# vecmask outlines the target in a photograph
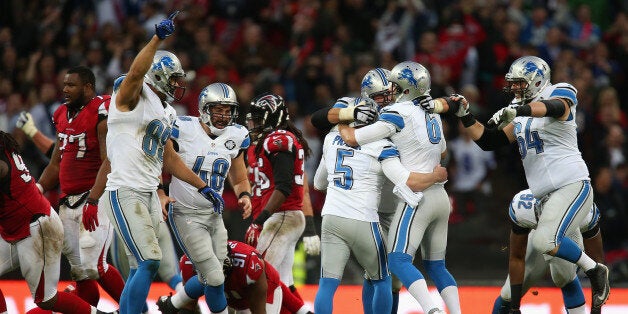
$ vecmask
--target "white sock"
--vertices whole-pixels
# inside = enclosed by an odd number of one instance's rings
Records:
[[[210,313],[215,314],[228,314],[228,305],[223,311],[217,312],[211,312],[210,310]]]
[[[579,266],[585,271],[587,271],[597,266],[597,262],[596,262],[583,252],[580,257],[576,263]]]
[[[418,301],[422,308],[425,313],[427,313],[431,310],[437,307],[435,303],[432,299],[428,290],[427,285],[425,279],[420,279],[413,282],[408,288],[408,292]]]
[[[567,313],[570,314],[586,314],[585,309],[585,304],[584,304],[580,306],[575,308],[569,309],[567,309]]]
[[[457,286],[448,286],[441,291],[440,294],[445,303],[450,314],[461,314],[459,295]]]
[[[187,295],[183,289],[179,291],[172,296],[171,301],[175,308],[180,309],[190,302],[195,301],[195,300],[191,298]]]
[[[307,314],[310,310],[308,306],[307,305],[303,305],[296,313],[297,314]]]

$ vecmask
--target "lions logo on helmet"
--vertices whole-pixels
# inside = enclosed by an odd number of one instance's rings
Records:
[[[503,90],[508,93],[514,93],[517,100],[524,102],[529,102],[538,96],[544,88],[550,85],[550,69],[548,64],[543,59],[533,56],[526,56],[518,59],[513,62],[508,73],[505,75],[506,85]]]
[[[390,71],[382,68],[376,68],[367,72],[362,81],[361,86],[361,96],[365,98],[370,98],[376,101],[378,105],[383,107],[386,106],[392,102],[391,91],[391,87],[392,85],[389,79],[390,77]]]
[[[182,99],[185,92],[185,73],[178,58],[173,54],[167,51],[159,50],[155,54],[151,66],[145,76],[145,82],[166,96],[167,101],[178,100]]]
[[[391,70],[390,79],[392,83],[397,102],[406,101],[410,101],[423,96],[428,95],[431,87],[431,79],[429,73],[425,67],[418,63],[410,61],[406,61],[398,64]]]

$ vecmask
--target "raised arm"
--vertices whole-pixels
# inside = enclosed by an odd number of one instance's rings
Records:
[[[163,40],[170,36],[174,31],[174,25],[173,21],[178,13],[178,11],[170,15],[168,19],[163,21],[156,25],[156,30],[155,34],[147,44],[138,54],[133,61],[125,78],[122,82],[116,98],[116,108],[121,111],[130,111],[134,109],[139,99],[142,88],[144,77],[151,65],[156,51]]]

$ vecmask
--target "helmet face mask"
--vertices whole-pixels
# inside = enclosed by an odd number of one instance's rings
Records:
[[[158,91],[164,94],[169,101],[182,99],[186,89],[185,74],[178,58],[173,54],[167,51],[159,50],[155,54],[152,64],[145,76],[145,81]]]
[[[264,94],[257,97],[252,101],[246,118],[247,120],[247,127],[255,139],[264,132],[282,127],[289,118],[286,105],[285,104],[282,97],[274,94]]]
[[[394,97],[396,102],[406,101],[410,101],[429,94],[431,87],[431,80],[430,75],[426,68],[417,62],[406,61],[396,65],[391,71],[390,78],[392,85]]]
[[[202,90],[199,96],[198,107],[201,121],[209,126],[212,133],[216,135],[220,135],[225,127],[235,124],[235,120],[238,118],[239,104],[235,92],[229,85],[222,83],[215,83],[209,85]]]
[[[540,58],[533,56],[526,56],[518,59],[513,62],[508,73],[505,75],[506,85],[503,90],[508,93],[514,93],[515,97],[523,102],[528,102],[535,98],[540,94],[542,90],[550,84],[550,69],[548,64]]]
[[[382,68],[376,68],[367,72],[361,83],[361,91],[362,97],[367,97],[375,101],[379,106],[384,107],[388,105],[393,101],[392,88],[392,84],[390,81],[390,71]]]

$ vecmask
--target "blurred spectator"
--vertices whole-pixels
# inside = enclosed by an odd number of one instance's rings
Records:
[[[523,44],[531,45],[537,47],[541,46],[546,40],[547,34],[551,28],[552,24],[548,18],[547,9],[540,5],[538,5],[533,8],[531,13],[529,17],[524,25],[521,35],[521,40]]]
[[[62,103],[57,96],[58,92],[55,84],[49,83],[44,83],[39,90],[38,101],[29,111],[31,113],[34,122],[38,129],[47,137],[52,139],[56,138],[56,130],[54,126],[52,117],[56,110]]]
[[[620,187],[610,168],[600,168],[593,179],[595,202],[599,207],[601,214],[601,229],[603,233],[605,251],[610,251],[620,249],[624,247],[628,234],[627,235],[628,216],[627,216],[625,199]]]
[[[571,24],[569,36],[571,45],[581,52],[585,52],[586,50],[591,48],[601,40],[601,31],[598,25],[597,25],[591,21],[591,10],[589,5],[585,3],[578,5],[576,12],[576,20]]]
[[[458,123],[458,129],[460,136],[448,142],[448,147],[453,155],[452,161],[453,163],[451,178],[453,182],[452,186],[455,202],[455,209],[457,214],[463,217],[467,216],[471,212],[492,206],[488,201],[492,192],[492,187],[488,177],[490,173],[496,166],[493,153],[492,151],[484,151],[472,140],[465,127]]]

